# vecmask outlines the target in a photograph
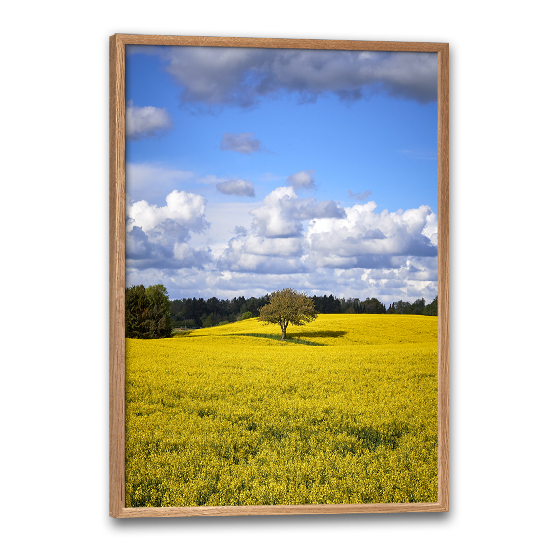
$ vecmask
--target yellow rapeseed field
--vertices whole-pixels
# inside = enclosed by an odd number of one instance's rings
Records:
[[[288,336],[323,345],[311,346],[243,335],[253,333],[280,334],[279,327],[262,325],[255,319],[187,333],[183,336],[158,340],[126,340],[126,506],[192,506],[359,503],[378,502],[437,502],[437,317],[394,315],[322,315],[304,327],[289,327]]]

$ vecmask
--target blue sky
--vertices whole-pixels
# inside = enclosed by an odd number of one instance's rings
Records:
[[[313,294],[332,293],[340,297],[376,297],[385,303],[400,300],[433,299],[437,294],[437,54],[219,48],[128,46],[126,64],[127,285],[163,283],[171,298],[257,296],[288,286]]]

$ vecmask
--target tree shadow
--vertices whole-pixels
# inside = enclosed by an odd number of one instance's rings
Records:
[[[302,331],[298,332],[289,329],[287,332],[287,336],[298,338],[339,338],[345,336],[347,333],[347,331],[330,330],[318,331]]]
[[[287,330],[287,338],[290,339],[326,338],[340,338],[346,335],[348,331],[336,330],[310,331],[297,331],[289,327]],[[217,334],[214,336],[253,336],[276,339],[280,339],[280,333],[276,334],[252,333],[227,333],[225,334]],[[180,333],[176,333],[172,335],[172,338],[185,338],[193,335],[193,337],[210,336],[214,335],[204,332],[200,329],[196,329]]]

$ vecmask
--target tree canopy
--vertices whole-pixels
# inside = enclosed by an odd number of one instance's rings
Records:
[[[270,295],[269,302],[260,309],[259,321],[265,324],[278,324],[282,331],[282,340],[286,340],[286,331],[289,324],[299,326],[310,322],[316,319],[318,314],[315,308],[313,300],[304,293],[298,293],[295,289],[286,288],[274,292]]]
[[[126,335],[127,338],[151,339],[160,338],[167,338],[171,336],[172,330],[172,324],[170,314],[170,303],[167,290],[163,285],[153,285],[146,288],[142,285],[127,288],[125,297],[126,305],[126,315],[125,319]]]

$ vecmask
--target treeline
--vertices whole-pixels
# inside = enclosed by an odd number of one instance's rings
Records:
[[[221,300],[215,297],[207,299],[201,298],[194,298],[174,300],[170,301],[170,311],[172,327],[176,328],[211,327],[253,317],[258,317],[260,308],[267,304],[269,300],[269,294],[258,298],[252,297],[245,300],[244,296]],[[437,315],[437,297],[429,304],[422,298],[412,303],[401,301],[392,303],[388,308],[376,298],[369,298],[362,300],[355,298],[337,298],[332,295],[326,296],[312,296],[316,312],[321,313],[376,314]]]
[[[387,309],[386,313],[391,314],[402,314],[417,315],[438,316],[438,296],[430,304],[426,304],[425,299],[419,299],[412,303],[400,301],[392,303],[392,305]]]
[[[162,285],[153,285],[146,288],[142,285],[126,288],[125,305],[125,321],[126,337],[148,339],[170,337],[173,328],[204,328],[233,322],[254,317],[259,317],[261,308],[269,302],[270,294],[259,298],[253,297],[247,299],[243,296],[223,300],[213,297],[208,299],[196,298],[169,300],[167,289]],[[332,314],[336,313],[355,314],[400,314],[437,316],[438,302],[437,297],[428,305],[423,298],[412,303],[401,301],[392,303],[388,308],[376,298],[361,300],[357,298],[337,298],[332,295],[312,296],[317,313]]]
[[[210,327],[259,316],[259,309],[269,302],[269,294],[259,298],[252,297],[247,299],[243,296],[225,300],[214,297],[208,299],[200,298],[179,299],[170,301],[170,311],[173,328]]]

